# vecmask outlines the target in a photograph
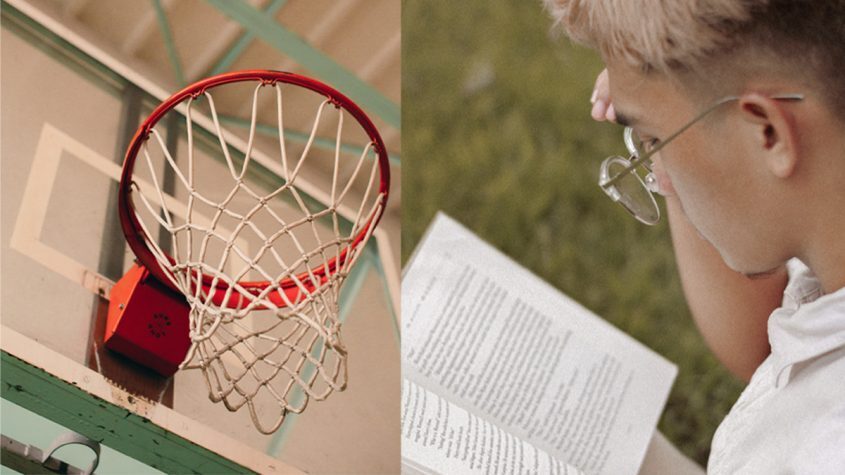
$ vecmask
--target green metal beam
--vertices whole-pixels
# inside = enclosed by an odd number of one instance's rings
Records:
[[[379,258],[374,258],[373,260],[374,266],[380,278],[382,285],[382,287],[392,321],[393,325],[392,326],[397,341],[401,341],[401,331],[399,325],[399,319],[395,311],[396,306],[394,305],[392,293],[391,294],[384,266],[384,262]],[[374,251],[378,256],[378,249],[376,246]]]
[[[219,115],[219,121],[242,128],[247,128],[251,127],[251,121],[247,119],[243,118],[226,115]],[[310,134],[303,132],[292,130],[284,130],[285,138],[295,142],[304,143],[308,141]],[[335,151],[336,140],[323,137],[315,137],[313,144],[317,148],[326,150]],[[262,134],[273,137],[278,137],[278,126],[261,123],[256,123],[256,131]],[[363,148],[357,146],[341,143],[341,151],[359,157],[363,152]],[[388,154],[389,161],[396,166],[401,166],[399,155],[393,154]],[[372,151],[368,155],[373,156]]]
[[[181,86],[186,85],[181,63],[175,44],[170,26],[164,9],[160,0],[152,0],[153,5],[162,34],[168,56],[174,71],[177,83]]]
[[[338,305],[339,309],[338,319],[341,323],[345,323],[352,305],[356,301],[374,261],[378,260],[376,251],[371,248],[372,240],[362,251],[358,261],[352,269],[342,287]],[[281,452],[300,414],[290,412],[279,430],[274,433],[267,447],[266,452],[269,456],[278,457]],[[294,406],[300,406],[305,396],[301,387],[297,386],[292,390],[290,403]],[[307,366],[301,375],[301,379],[308,380],[315,370],[315,366]],[[319,358],[319,348],[312,349],[312,356]]]
[[[98,61],[86,54],[63,38],[43,26],[5,1],[0,1],[0,23],[3,29],[7,29],[32,46],[106,92],[116,98],[122,97],[125,88],[129,81]]]
[[[216,75],[227,71],[233,63],[253,40],[255,36],[252,32],[246,31],[240,35],[240,36],[222,58],[208,71],[202,76],[205,77]],[[264,10],[265,14],[269,16],[274,16],[287,2],[287,0],[273,0]]]
[[[363,249],[358,261],[349,274],[346,281],[342,287],[339,302],[339,314],[338,318],[341,323],[345,322],[349,314],[353,304],[356,301],[370,270],[373,266],[373,261],[376,260],[375,254],[369,245]]]
[[[368,112],[380,117],[387,123],[396,128],[400,128],[401,115],[399,106],[327,56],[307,43],[297,35],[275,21],[273,17],[249,5],[241,0],[205,0],[210,4],[240,24],[248,31],[290,57],[321,79],[331,84],[348,96]]]
[[[166,473],[251,473],[249,470],[214,453],[165,430],[132,412],[95,396],[2,350],[2,397],[18,405],[66,427],[72,427],[75,431]]]

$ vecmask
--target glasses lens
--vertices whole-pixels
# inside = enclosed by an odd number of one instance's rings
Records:
[[[616,189],[610,195],[635,217],[643,223],[651,225],[656,223],[659,219],[659,210],[652,194],[634,170],[627,173],[610,187]],[[629,164],[628,160],[618,156],[610,158],[607,164],[607,176],[614,177],[625,171]]]

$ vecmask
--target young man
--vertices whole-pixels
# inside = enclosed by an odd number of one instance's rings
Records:
[[[653,223],[658,215],[644,186],[664,194],[683,287],[696,322],[716,355],[736,374],[752,380],[714,436],[708,470],[712,473],[845,473],[845,114],[845,0],[681,0],[677,1],[545,0],[559,28],[572,38],[600,50],[607,67],[597,81],[592,115],[631,127],[632,161],[652,165],[652,174],[619,158],[604,163],[601,187],[642,221]]]

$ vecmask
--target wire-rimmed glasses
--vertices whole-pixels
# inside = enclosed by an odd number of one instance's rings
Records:
[[[644,143],[640,141],[631,127],[626,127],[622,136],[629,154],[627,159],[621,156],[611,156],[603,161],[600,170],[599,185],[612,200],[618,202],[632,215],[641,222],[648,225],[655,225],[660,220],[660,211],[654,196],[657,191],[657,181],[650,167],[650,158],[686,130],[721,105],[738,100],[740,96],[726,96],[716,101],[675,132],[662,141],[654,143]],[[796,101],[804,99],[803,94],[791,93],[768,96],[772,99]],[[642,177],[637,170],[642,164],[646,174]]]

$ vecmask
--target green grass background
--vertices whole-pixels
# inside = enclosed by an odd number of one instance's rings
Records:
[[[403,70],[402,259],[409,257],[437,210],[443,210],[556,287],[679,366],[679,374],[658,428],[686,454],[705,466],[713,432],[740,393],[742,386],[714,359],[695,328],[683,298],[666,222],[652,228],[638,223],[604,195],[596,184],[598,168],[605,156],[624,153],[621,126],[591,121],[589,100],[593,82],[602,65],[597,54],[549,34],[551,23],[538,0],[403,0],[402,26]]]

